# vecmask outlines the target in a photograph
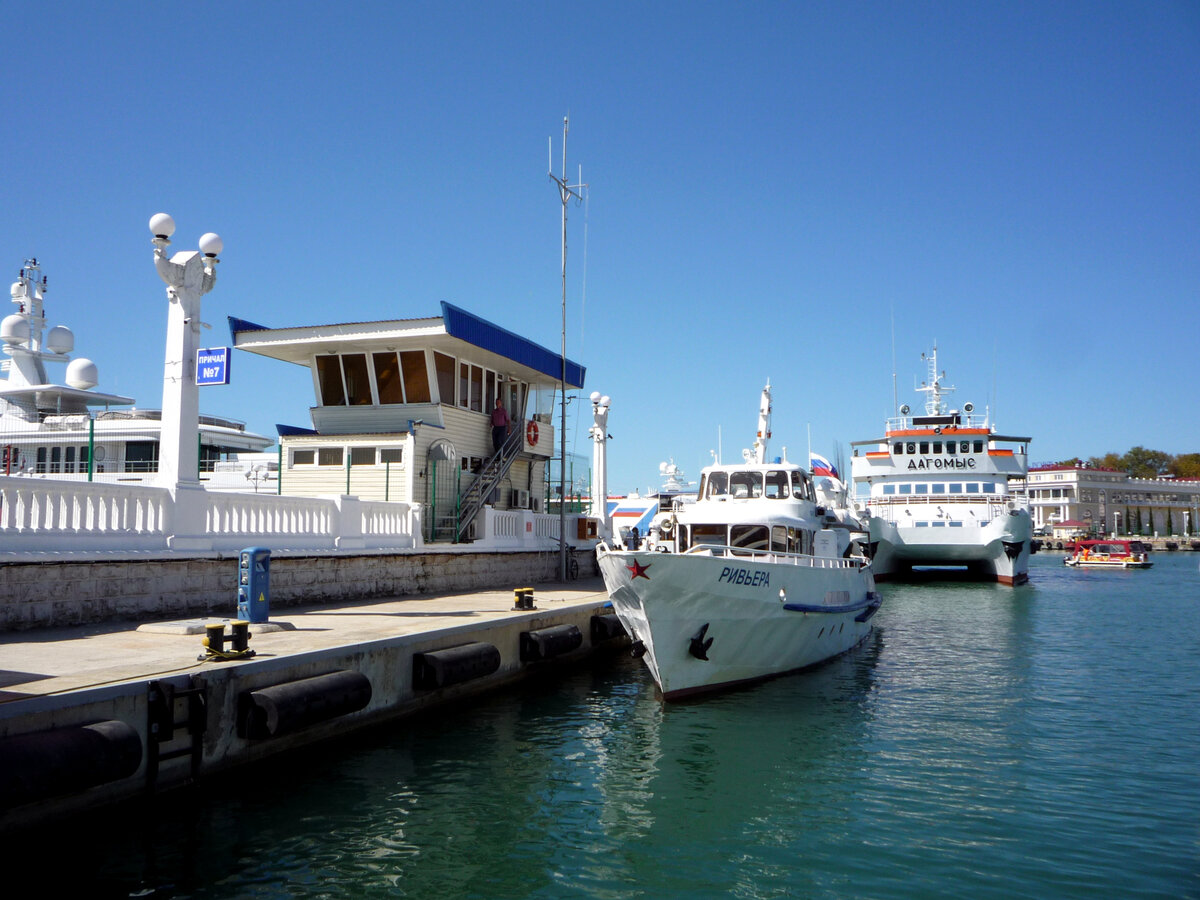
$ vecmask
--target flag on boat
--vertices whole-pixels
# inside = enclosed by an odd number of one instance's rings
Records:
[[[810,466],[813,476],[826,476],[836,478],[840,480],[840,474],[834,465],[821,455],[810,452]]]

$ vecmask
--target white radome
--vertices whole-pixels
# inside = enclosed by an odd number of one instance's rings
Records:
[[[94,387],[98,382],[98,369],[94,362],[85,358],[77,358],[67,365],[66,380],[68,385],[77,389],[86,390]]]

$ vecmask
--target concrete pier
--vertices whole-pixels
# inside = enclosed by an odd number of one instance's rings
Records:
[[[534,587],[531,609],[516,609],[515,585],[474,593],[421,595],[282,611],[266,625],[250,625],[250,658],[201,661],[204,626],[220,619],[91,626],[0,634],[0,833],[138,796],[152,794],[204,779],[229,768],[475,694],[516,684],[625,641],[599,578]]]

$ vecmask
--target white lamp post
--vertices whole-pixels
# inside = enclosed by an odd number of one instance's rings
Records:
[[[588,433],[594,441],[593,452],[593,466],[594,480],[592,502],[592,516],[599,520],[599,534],[602,540],[610,540],[610,535],[607,511],[607,474],[606,443],[608,438],[607,431],[607,418],[611,402],[610,397],[593,391],[591,397],[594,422]]]
[[[150,218],[155,267],[167,287],[169,307],[164,373],[158,483],[168,487],[200,487],[198,473],[198,393],[195,376],[195,359],[199,343],[201,298],[215,286],[218,255],[223,248],[220,236],[209,232],[200,238],[198,251],[180,251],[168,259],[167,250],[176,227],[174,220],[164,212]]]

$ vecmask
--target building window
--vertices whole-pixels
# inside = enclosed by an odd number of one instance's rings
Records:
[[[484,383],[482,367],[472,365],[470,368],[470,396],[469,407],[472,411],[483,412],[483,389]]]
[[[404,351],[399,354],[403,377],[406,402],[410,404],[431,402],[431,395],[424,351]]]
[[[373,353],[372,358],[378,395],[380,404],[400,404],[404,403],[403,390],[397,356],[394,352]]]
[[[403,448],[399,447],[385,447],[380,449],[380,463],[401,463],[403,460]]]
[[[453,358],[434,351],[434,357],[435,369],[439,394],[439,402],[444,405],[451,406],[455,405],[455,379],[454,375],[455,365]]]
[[[350,449],[350,466],[369,465],[374,465],[376,460],[376,447],[354,447]]]
[[[341,357],[345,380],[346,392],[349,405],[372,405],[372,398],[366,358],[365,354],[348,354]]]
[[[325,466],[339,466],[343,464],[344,452],[343,447],[324,447],[318,449],[317,456],[318,465]]]
[[[316,451],[313,449],[297,449],[292,451],[292,465],[311,465],[315,463]]]
[[[336,406],[345,405],[345,393],[341,378],[341,369],[337,355],[316,356],[318,381],[321,394],[321,403],[325,406]]]

